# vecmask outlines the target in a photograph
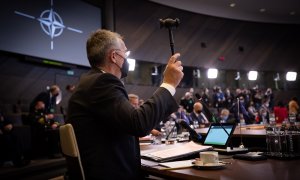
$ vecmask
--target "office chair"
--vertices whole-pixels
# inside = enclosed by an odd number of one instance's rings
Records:
[[[71,180],[74,179],[80,179],[85,180],[85,178],[84,171],[82,166],[81,161],[79,150],[77,145],[77,141],[75,135],[73,127],[71,124],[65,124],[65,125],[59,127],[60,136],[60,140],[62,151],[66,159],[67,167],[68,170],[66,178]]]

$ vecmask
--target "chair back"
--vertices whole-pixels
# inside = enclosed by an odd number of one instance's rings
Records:
[[[62,151],[66,159],[67,166],[69,179],[80,179],[85,180],[85,177],[83,168],[81,162],[79,150],[77,144],[77,142],[73,127],[71,124],[66,124],[59,127],[60,134],[60,140]]]

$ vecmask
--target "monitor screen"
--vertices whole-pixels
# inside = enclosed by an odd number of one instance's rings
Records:
[[[209,129],[205,140],[204,143],[205,145],[209,145],[224,146],[226,145],[228,140],[233,132],[235,127],[235,125],[231,124],[226,124],[222,125],[222,126],[219,124],[212,124]],[[226,129],[227,133],[225,131]],[[223,128],[221,127],[223,126]]]
[[[101,27],[101,12],[100,8],[87,3],[81,0],[64,1],[62,0],[41,0],[37,1],[31,0],[11,0],[1,4],[0,19],[1,26],[0,31],[0,50],[26,55],[69,63],[78,65],[89,66],[86,54],[86,41],[90,33]]]

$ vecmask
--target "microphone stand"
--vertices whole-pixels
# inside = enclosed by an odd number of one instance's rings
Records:
[[[166,137],[166,141],[167,141],[170,135],[173,131],[176,126],[176,121],[173,127],[172,127],[170,131]]]
[[[239,98],[237,98],[237,110],[238,112],[237,113],[240,123],[239,122],[240,126],[240,135],[241,141],[239,147],[239,148],[243,149],[241,148],[245,148],[243,144],[242,138],[241,127],[240,114],[239,110],[240,112],[240,109],[239,104],[240,106]]]

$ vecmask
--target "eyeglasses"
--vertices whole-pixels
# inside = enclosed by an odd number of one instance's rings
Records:
[[[125,56],[126,57],[124,57],[117,53],[117,54],[123,58],[128,58],[129,54],[130,56],[130,51],[126,51],[128,50],[124,51],[120,49],[115,49],[113,50],[124,52]]]

